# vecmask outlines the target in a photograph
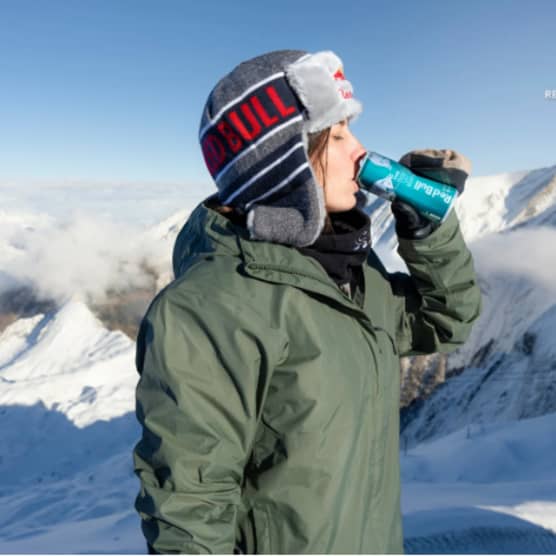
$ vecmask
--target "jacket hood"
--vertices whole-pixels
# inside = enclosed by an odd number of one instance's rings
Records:
[[[248,239],[248,231],[240,226],[235,225],[225,217],[207,206],[210,202],[218,203],[217,193],[200,202],[191,213],[177,236],[173,251],[172,260],[174,274],[177,279],[185,272],[192,262],[200,257],[205,257],[213,255],[241,256],[241,251],[237,239],[238,234]]]

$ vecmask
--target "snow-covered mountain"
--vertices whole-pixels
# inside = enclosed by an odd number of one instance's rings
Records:
[[[483,295],[483,312],[468,341],[461,349],[447,357],[445,373],[447,379],[426,401],[418,400],[404,413],[402,436],[409,445],[444,435],[473,423],[505,422],[556,412],[556,281],[554,277],[556,264],[556,166],[527,173],[519,173],[469,180],[465,193],[458,202],[457,210],[464,235],[473,254]]]
[[[142,188],[141,215],[135,205],[129,205],[130,218],[121,215],[126,200],[118,200],[118,222],[107,219],[97,193],[93,206],[103,217],[90,214],[61,221],[59,215],[26,210],[14,203],[0,215],[0,305],[12,299],[10,318],[0,323],[0,502],[0,553],[145,552],[133,503],[139,485],[133,474],[131,451],[140,434],[134,415],[134,342],[120,331],[111,331],[94,316],[95,307],[129,302],[122,292],[157,291],[170,279],[171,244],[190,210],[175,213],[157,225],[139,226],[136,221],[149,221],[147,192]],[[474,255],[484,298],[484,312],[465,347],[445,359],[446,382],[424,401],[413,405],[406,415],[402,437],[402,503],[407,552],[556,552],[556,444],[553,440],[556,411],[554,387],[556,368],[556,288],[552,276],[556,266],[556,166],[539,170],[471,179],[457,206],[464,234]],[[396,240],[387,203],[371,202],[374,244],[389,270],[405,268],[395,251]],[[14,292],[34,292],[39,303],[28,303],[19,320]],[[87,190],[73,196],[85,205]],[[106,198],[107,206],[118,193],[115,189]],[[183,206],[177,194],[172,206]]]
[[[137,487],[132,471],[130,448],[139,436],[139,429],[133,414],[136,373],[134,366],[134,344],[123,333],[107,331],[82,302],[72,299],[55,312],[19,320],[10,325],[0,336],[0,411],[2,422],[0,430],[0,552],[121,552],[143,552],[144,548],[137,532],[138,523],[131,506]]]

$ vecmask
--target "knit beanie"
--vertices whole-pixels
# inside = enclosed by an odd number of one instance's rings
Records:
[[[295,50],[282,50],[268,53],[241,63],[216,84],[205,105],[200,125],[199,138],[206,165],[217,186],[220,204],[233,207],[241,214],[245,214],[250,238],[301,247],[312,244],[323,230],[326,214],[323,189],[317,182],[308,157],[308,134],[323,130],[345,119],[351,120],[361,112],[362,106],[353,96],[352,86],[345,78],[341,59],[330,50],[312,54]]]

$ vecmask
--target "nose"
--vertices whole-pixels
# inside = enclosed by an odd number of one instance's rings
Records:
[[[359,141],[358,139],[354,138],[355,142],[354,148],[353,148],[351,157],[353,162],[356,163],[366,154],[366,150],[363,146]]]
[[[351,135],[352,142],[351,155],[352,160],[355,162],[362,156],[362,154],[366,152],[365,148],[363,146],[357,137],[349,129],[349,132]]]

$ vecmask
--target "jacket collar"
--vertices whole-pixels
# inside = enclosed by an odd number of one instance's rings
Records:
[[[305,256],[293,247],[267,241],[251,240],[247,229],[232,222],[209,206],[217,198],[215,194],[200,202],[193,211],[177,237],[173,254],[173,264],[175,276],[179,277],[198,257],[215,256],[229,256],[241,258],[244,270],[251,277],[268,282],[293,286],[318,296],[324,296],[348,311],[358,313],[361,318],[368,319],[365,312],[345,293],[332,280],[320,263],[311,257]]]
[[[367,259],[371,247],[370,236],[370,217],[362,210],[355,207],[347,211],[333,213],[329,215],[333,228],[330,232],[322,232],[313,244],[305,247],[297,247],[296,249],[305,255],[315,258],[325,269],[334,282],[339,285],[347,283],[353,287],[357,280],[358,275],[357,271]]]

